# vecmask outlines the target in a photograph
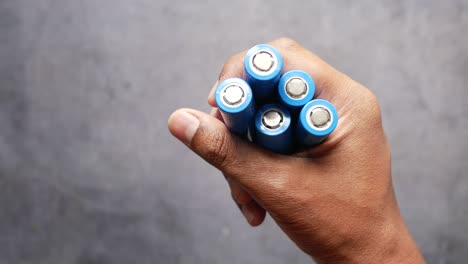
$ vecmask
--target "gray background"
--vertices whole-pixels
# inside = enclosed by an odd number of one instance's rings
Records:
[[[293,38],[375,92],[381,101],[386,131],[392,146],[394,179],[402,213],[429,263],[465,263],[468,256],[468,145],[467,141],[468,23],[468,1],[423,0],[419,1],[295,1],[247,0],[243,1],[111,0],[0,0],[0,263],[140,263],[309,263],[309,258],[295,248],[269,218],[261,228],[251,229],[231,201],[227,186],[222,176],[170,136],[167,130],[167,118],[174,109],[187,106],[207,110],[206,97],[225,59],[234,53],[281,36]]]

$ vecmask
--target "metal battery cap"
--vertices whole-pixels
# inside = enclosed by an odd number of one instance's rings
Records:
[[[262,124],[266,127],[270,129],[274,129],[278,128],[282,125],[283,121],[283,115],[280,111],[276,110],[270,110],[266,112],[265,112],[262,117]]]
[[[260,51],[253,56],[252,63],[254,67],[258,70],[263,72],[267,72],[271,70],[275,64],[275,60],[272,54],[268,52],[264,51]]]
[[[235,84],[229,86],[225,88],[222,94],[223,101],[227,104],[231,106],[233,106],[241,104],[245,96],[244,90],[239,85]]]
[[[286,83],[286,87],[285,90],[289,97],[296,99],[301,99],[307,94],[308,88],[307,83],[301,78],[292,78]]]
[[[327,108],[319,106],[312,110],[310,116],[310,120],[313,125],[318,128],[322,128],[328,126],[331,120],[331,114],[329,110]]]

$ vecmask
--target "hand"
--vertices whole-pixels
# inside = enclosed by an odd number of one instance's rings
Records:
[[[182,141],[192,150],[221,171],[227,179],[234,199],[250,224],[254,226],[261,224],[267,212],[298,247],[321,263],[425,263],[415,243],[408,232],[400,214],[392,186],[390,151],[382,126],[380,111],[376,97],[366,88],[333,68],[318,57],[291,40],[283,38],[269,43],[280,51],[284,59],[284,72],[295,69],[304,70],[312,76],[316,83],[316,98],[326,99],[336,106],[340,119],[336,130],[320,145],[292,156],[279,155],[260,148],[231,134],[225,126],[217,109],[210,115],[192,109],[181,109],[172,114],[169,120],[169,128],[173,135]],[[245,52],[232,56],[224,66],[218,81],[233,77],[244,78],[243,60]],[[212,90],[208,100],[210,105],[216,108]]]

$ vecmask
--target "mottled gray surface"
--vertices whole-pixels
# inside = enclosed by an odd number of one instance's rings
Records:
[[[290,1],[252,0],[239,1],[109,0],[0,0],[0,263],[88,264],[129,263],[306,263],[311,262],[279,230],[270,219],[260,229],[249,228],[232,202],[223,177],[171,137],[166,128],[167,117],[176,108],[187,106],[207,110],[206,96],[223,62],[230,55],[253,45],[282,36],[292,37],[343,71],[372,89],[380,97],[386,130],[392,146],[394,179],[402,211],[412,233],[430,263],[464,263],[468,257],[468,144],[467,140],[468,60],[468,1],[421,0],[417,1],[297,1],[294,6]]]

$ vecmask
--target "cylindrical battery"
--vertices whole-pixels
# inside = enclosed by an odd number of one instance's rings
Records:
[[[256,134],[255,143],[274,152],[286,154],[291,152],[293,144],[292,139],[291,116],[288,110],[284,106],[277,104],[268,104],[261,107],[258,111],[255,117],[255,122]]]
[[[225,123],[229,130],[242,137],[247,137],[249,128],[253,126],[253,119],[256,111],[252,93],[250,86],[243,80],[238,78],[229,78],[220,83],[217,87],[215,94],[215,100],[217,105],[220,110]]]
[[[295,112],[300,110],[303,106],[313,99],[315,92],[315,83],[311,76],[303,71],[297,70],[289,71],[282,76],[279,82],[278,89],[278,93],[280,101],[285,106],[290,110]]]
[[[296,136],[299,144],[303,147],[310,147],[319,144],[329,135],[335,130],[338,122],[338,115],[335,107],[328,101],[321,99],[315,99],[306,104],[300,112],[298,123],[296,130]]]
[[[283,59],[279,51],[270,45],[261,44],[255,46],[248,51],[246,56],[244,59],[244,66],[247,77],[247,82],[251,85],[255,98],[259,100],[263,100],[273,96],[276,91],[276,86],[280,78],[283,65]]]

